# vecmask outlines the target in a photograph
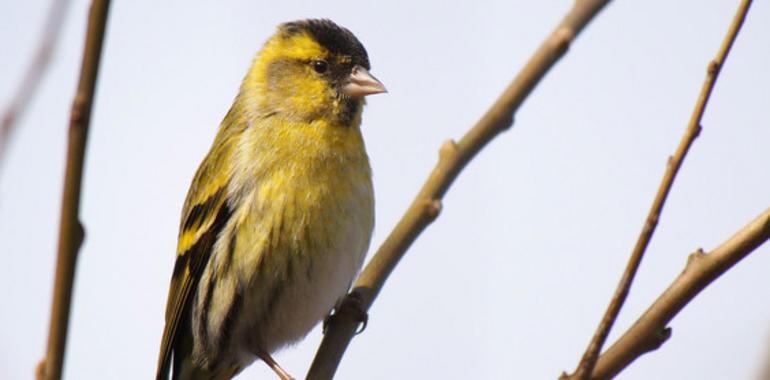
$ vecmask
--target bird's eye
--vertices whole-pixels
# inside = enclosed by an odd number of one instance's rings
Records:
[[[311,60],[311,65],[316,72],[320,74],[321,74],[325,73],[328,69],[328,64],[326,61],[322,60],[313,60],[312,62]]]

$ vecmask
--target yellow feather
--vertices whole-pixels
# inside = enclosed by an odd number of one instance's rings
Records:
[[[159,361],[158,378],[167,375],[172,349],[180,374],[217,372],[228,378],[250,363],[257,351],[271,352],[300,338],[328,313],[362,265],[373,227],[374,214],[371,172],[360,129],[363,100],[340,95],[340,84],[314,70],[310,63],[322,59],[337,68],[351,69],[352,56],[328,51],[307,31],[287,33],[283,28],[268,40],[248,71],[237,97],[224,120],[208,154],[201,164],[191,184],[183,209],[177,248],[177,264],[169,293],[166,322]]]

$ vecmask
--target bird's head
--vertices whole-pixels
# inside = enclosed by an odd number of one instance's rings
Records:
[[[257,57],[245,81],[242,91],[251,92],[262,110],[281,114],[290,119],[310,120],[331,117],[348,124],[360,113],[365,95],[387,92],[382,83],[369,73],[370,66],[366,50],[352,33],[329,20],[302,20],[279,25],[277,33],[269,39]]]

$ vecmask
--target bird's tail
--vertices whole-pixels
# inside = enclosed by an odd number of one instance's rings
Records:
[[[218,380],[230,379],[230,377],[226,377],[212,372],[195,365],[189,356],[179,362],[175,361],[174,368],[172,376],[172,380],[201,380],[220,379]]]
[[[229,380],[240,372],[244,368],[239,365],[217,365],[210,369],[206,369],[192,359],[193,343],[193,337],[188,325],[183,324],[172,343],[173,349],[167,355],[163,357],[158,369],[156,380],[168,380],[170,375],[170,380]]]
[[[229,367],[219,366],[215,369],[205,369],[193,361],[192,356],[192,340],[190,334],[184,334],[175,348],[173,363],[173,372],[171,378],[173,380],[228,380],[232,378],[242,370],[240,366]]]
[[[237,367],[229,368],[220,368],[212,371],[202,368],[194,363],[190,356],[186,356],[178,361],[174,360],[173,372],[171,378],[173,380],[228,380],[232,378],[240,372],[241,368]]]

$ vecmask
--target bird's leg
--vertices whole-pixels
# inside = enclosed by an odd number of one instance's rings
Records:
[[[279,366],[277,362],[266,352],[261,351],[256,354],[262,360],[278,375],[281,380],[296,380],[292,376]]]

